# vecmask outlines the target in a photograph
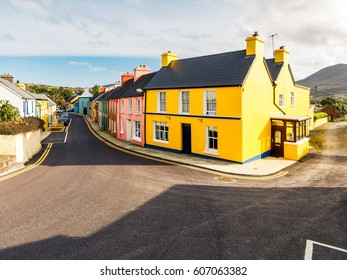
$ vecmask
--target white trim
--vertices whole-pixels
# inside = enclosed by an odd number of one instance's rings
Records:
[[[132,137],[131,139],[136,141],[141,142],[141,122],[136,120],[133,120],[132,127]],[[140,125],[139,130],[140,134],[140,137],[137,137],[136,134],[136,123],[137,121]]]
[[[312,260],[313,252],[313,244],[315,244],[323,247],[327,247],[327,248],[339,251],[346,253],[347,253],[347,250],[337,247],[333,246],[318,242],[310,240],[306,240],[306,242],[305,255],[304,260]]]
[[[180,90],[179,95],[179,113],[185,115],[190,115],[190,103],[191,105],[190,99],[191,101],[190,96],[190,91],[188,90]],[[182,98],[183,96],[183,92],[188,92],[189,99],[188,108],[188,112],[183,112],[183,102]]]

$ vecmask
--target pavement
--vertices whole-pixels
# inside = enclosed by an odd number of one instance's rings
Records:
[[[282,170],[296,163],[296,161],[284,159],[284,158],[271,157],[271,156],[243,164],[232,163],[227,161],[201,158],[187,154],[178,154],[159,150],[150,148],[146,148],[129,143],[118,139],[101,129],[97,123],[89,117],[84,117],[90,129],[104,141],[113,145],[120,149],[143,156],[175,163],[176,164],[188,165],[188,166],[231,175],[250,176],[260,177],[265,176],[272,176],[278,174],[285,174]],[[7,157],[0,156],[0,177],[24,167],[24,165],[19,165],[14,162],[16,161],[9,162]],[[46,131],[41,133],[41,141],[44,141],[50,134],[55,132]]]
[[[232,175],[251,176],[267,176],[276,174],[280,172],[284,169],[296,163],[296,161],[284,159],[284,158],[271,157],[271,156],[243,164],[231,163],[226,161],[211,159],[207,159],[185,154],[178,154],[150,148],[146,148],[129,143],[118,139],[101,129],[97,123],[89,117],[85,117],[85,119],[88,123],[90,128],[103,139],[112,144],[120,148],[146,156],[156,158],[154,159],[166,160],[172,162],[204,169],[212,171],[221,172]]]

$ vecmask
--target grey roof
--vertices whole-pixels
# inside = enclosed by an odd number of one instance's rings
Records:
[[[56,103],[47,96],[45,94],[41,94],[33,93],[27,91],[27,93],[34,97],[37,100],[47,100],[48,102],[48,107],[51,107],[56,105]]]
[[[283,63],[275,63],[274,59],[267,59],[265,60],[270,73],[271,77],[273,81],[276,81],[281,70],[283,66]]]
[[[121,94],[120,98],[132,97],[143,96],[144,94],[144,92],[138,92],[138,89],[144,90],[143,89],[151,80],[157,73],[158,72],[155,72],[141,76],[138,80],[128,85],[130,86]],[[132,79],[131,79],[132,81],[134,80]]]
[[[131,87],[133,84],[134,78],[130,79],[121,86],[116,88],[111,91],[111,94],[109,98],[110,99],[122,98],[120,97],[125,93],[127,89]]]
[[[147,85],[144,89],[159,89],[182,88],[212,87],[219,86],[237,86],[242,85],[254,60],[255,56],[256,55],[246,56],[246,50],[240,50],[242,51],[237,51],[198,57],[172,61],[168,67],[162,67],[159,71]]]
[[[2,78],[0,78],[0,83],[2,84],[14,92],[18,95],[25,99],[35,99],[25,91],[20,88],[14,84],[7,80]]]

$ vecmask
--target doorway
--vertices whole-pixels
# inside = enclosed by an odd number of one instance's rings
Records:
[[[283,157],[284,155],[284,143],[286,134],[285,126],[272,126],[272,141],[271,154],[278,157]]]
[[[182,124],[182,152],[187,154],[191,154],[191,124]]]

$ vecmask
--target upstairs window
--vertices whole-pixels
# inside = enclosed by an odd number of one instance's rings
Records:
[[[216,91],[214,90],[207,90],[205,93],[205,109],[206,115],[216,115]]]
[[[188,91],[182,91],[181,94],[181,105],[181,113],[185,114],[189,114],[190,112],[190,92]]]
[[[141,112],[141,104],[140,99],[136,99],[136,114],[140,114]]]
[[[158,111],[161,112],[166,112],[166,92],[159,92],[158,95]]]
[[[120,109],[120,113],[124,113],[124,99],[121,100]]]
[[[279,96],[279,107],[284,107],[284,96],[285,95],[281,94]]]
[[[291,92],[290,94],[290,98],[291,106],[295,106],[295,97],[294,92]]]
[[[132,101],[130,98],[128,101],[128,114],[132,114]]]

